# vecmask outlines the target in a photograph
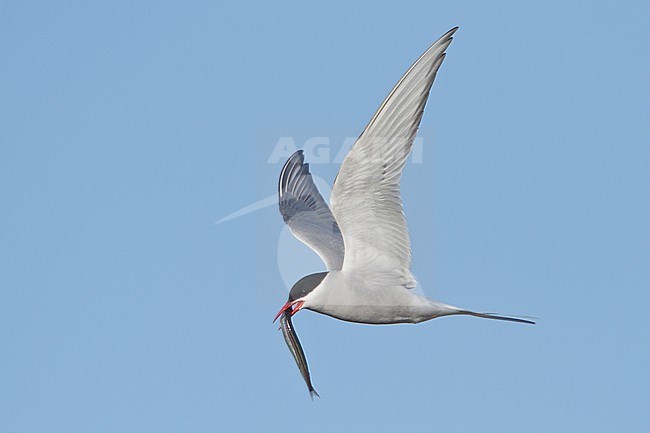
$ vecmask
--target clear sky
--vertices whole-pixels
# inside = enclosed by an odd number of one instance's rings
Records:
[[[0,15],[0,431],[5,432],[433,432],[646,432],[650,430],[650,229],[650,7],[648,2],[522,2],[116,2],[2,1]],[[377,327],[346,323],[305,311],[294,322],[310,364],[313,381],[322,398],[312,401],[272,317],[286,300],[288,284],[323,267],[311,252],[287,235],[275,205],[217,224],[224,216],[274,194],[283,150],[317,144],[305,154],[319,180],[331,185],[338,168],[336,156],[348,137],[357,136],[397,79],[433,41],[456,24],[460,26],[433,89],[422,124],[418,157],[408,164],[401,184],[413,247],[413,271],[426,295],[466,308],[539,317],[536,327],[470,318],[442,318],[424,324]]]

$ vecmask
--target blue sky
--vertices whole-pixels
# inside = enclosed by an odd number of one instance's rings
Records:
[[[4,2],[0,7],[0,119],[0,432],[141,432],[286,431],[540,432],[558,431],[641,432],[650,429],[650,326],[645,318],[650,301],[650,91],[648,85],[650,31],[648,2],[319,2]],[[402,73],[434,40],[456,24],[460,27],[434,86],[421,128],[421,158],[408,164],[401,184],[413,247],[413,270],[426,295],[466,308],[539,317],[536,327],[467,318],[443,318],[415,326],[373,327],[342,322],[302,311],[294,321],[311,367],[313,381],[322,398],[312,402],[272,317],[285,301],[288,283],[323,266],[304,246],[288,238],[274,205],[217,225],[216,220],[274,193],[281,162],[268,162],[281,137],[291,137],[300,148],[313,136],[328,139],[311,153],[313,173],[329,185],[339,169],[333,158],[346,138],[356,136]]]

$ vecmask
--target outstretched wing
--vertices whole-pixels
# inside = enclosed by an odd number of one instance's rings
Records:
[[[303,242],[318,254],[325,263],[328,270],[341,270],[344,259],[344,244],[340,229],[332,213],[314,183],[309,170],[309,164],[304,163],[303,151],[299,150],[292,155],[285,164],[280,174],[278,191],[279,197],[279,209],[285,222],[289,227],[296,238]]]
[[[382,270],[382,278],[392,276],[391,282],[410,287],[417,285],[410,272],[411,260],[410,242],[400,196],[399,181],[421,120],[430,89],[457,27],[437,40],[408,70],[388,95],[368,124],[343,162],[333,188],[331,197],[332,211],[341,228],[346,250],[343,269],[371,269]]]

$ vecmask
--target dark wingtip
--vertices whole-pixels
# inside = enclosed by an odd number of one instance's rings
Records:
[[[459,28],[459,26],[455,26],[444,34],[443,37],[451,37]]]
[[[290,156],[288,160],[293,160],[297,158],[301,158],[301,163],[304,152],[302,149],[299,149]]]
[[[303,166],[302,165],[304,161],[303,150],[301,149],[295,152],[288,158],[280,172],[278,183],[278,195],[280,200],[283,192],[287,186],[290,179],[287,175],[286,172],[288,168],[297,165]]]

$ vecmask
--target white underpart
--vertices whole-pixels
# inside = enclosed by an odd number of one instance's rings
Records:
[[[417,323],[438,317],[453,314],[458,314],[461,310],[455,307],[437,302],[416,294],[402,285],[392,285],[381,282],[377,276],[376,271],[369,271],[359,270],[354,272],[338,271],[331,271],[319,286],[305,297],[303,307],[312,310],[346,321],[372,324]]]

